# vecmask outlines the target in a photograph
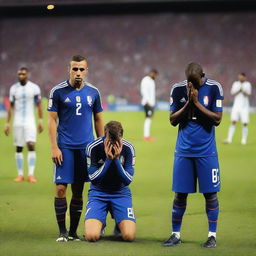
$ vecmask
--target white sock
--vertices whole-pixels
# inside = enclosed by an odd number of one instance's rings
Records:
[[[151,122],[151,118],[146,118],[144,124],[144,137],[149,137],[150,135],[150,130]]]
[[[227,141],[231,143],[232,141],[235,130],[235,125],[233,124],[231,124],[229,128]]]
[[[15,156],[16,163],[18,174],[18,175],[22,175],[22,176],[24,175],[23,164],[23,153],[21,152],[17,153],[16,151]]]
[[[246,143],[247,141],[248,131],[248,127],[247,126],[243,126],[242,129],[242,144],[243,142]]]
[[[172,232],[173,235],[174,233],[179,240],[180,237],[180,232]]]
[[[27,162],[28,160],[28,175],[32,175],[33,177],[34,173],[36,158],[36,152],[34,151],[28,151]]]
[[[214,236],[216,239],[216,232],[209,232],[208,235],[208,237]]]

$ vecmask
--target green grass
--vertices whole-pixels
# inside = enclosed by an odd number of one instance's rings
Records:
[[[161,243],[169,236],[171,229],[171,208],[173,196],[171,189],[173,154],[176,139],[177,129],[170,126],[168,120],[168,112],[156,112],[152,125],[152,133],[156,138],[157,142],[146,142],[142,140],[142,130],[144,118],[144,113],[140,112],[126,113],[117,113],[105,112],[104,121],[117,120],[122,122],[125,132],[124,137],[135,145],[136,153],[135,179],[131,186],[132,190],[134,207],[137,220],[137,240],[132,243],[117,242],[109,237],[112,233],[113,227],[113,221],[109,218],[107,224],[106,237],[96,243],[78,242],[56,243],[55,240],[58,233],[53,206],[54,188],[52,181],[52,169],[48,136],[46,130],[38,136],[36,176],[38,180],[38,184],[30,184],[26,182],[16,184],[12,180],[16,175],[16,170],[14,158],[14,149],[11,137],[7,138],[2,134],[0,138],[1,143],[0,154],[1,159],[0,196],[0,255],[7,256],[16,255],[72,255],[76,256],[83,255],[148,255],[191,255],[219,255],[256,255],[255,231],[256,227],[255,172],[256,160],[255,153],[256,139],[255,130],[256,116],[252,115],[249,130],[248,146],[240,146],[241,126],[238,126],[233,145],[224,145],[220,142],[226,137],[229,121],[229,115],[224,115],[222,125],[216,129],[217,139],[221,169],[222,190],[219,195],[221,212],[219,217],[218,234],[218,249],[204,249],[200,247],[207,237],[207,220],[204,208],[204,200],[201,194],[194,194],[189,196],[187,210],[183,220],[182,235],[184,243],[174,248],[162,248]],[[83,220],[81,220],[78,233],[83,234]],[[1,130],[5,126],[2,118],[0,124]],[[85,201],[88,187],[87,183],[84,194]],[[70,189],[68,193],[70,199]]]

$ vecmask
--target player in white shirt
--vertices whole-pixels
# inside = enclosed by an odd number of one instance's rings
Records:
[[[154,141],[154,138],[150,136],[150,131],[153,113],[154,111],[154,107],[156,102],[155,89],[155,80],[158,74],[158,70],[152,69],[149,74],[142,79],[140,86],[140,90],[142,98],[141,103],[143,106],[146,114],[146,118],[144,124],[144,140],[150,141]]]
[[[37,181],[34,176],[35,163],[36,159],[35,145],[36,139],[36,133],[37,133],[35,121],[34,109],[35,103],[38,109],[38,129],[39,133],[43,131],[43,112],[41,104],[41,94],[40,89],[38,85],[28,80],[28,74],[29,72],[27,68],[23,67],[18,70],[18,82],[11,86],[9,95],[10,105],[8,112],[5,128],[5,133],[7,137],[10,133],[10,124],[13,113],[14,113],[13,128],[14,140],[14,144],[16,147],[16,151],[15,156],[17,167],[18,173],[18,177],[13,180],[16,182],[20,182],[24,180],[23,159],[23,147],[26,143],[28,150],[28,154],[27,158],[28,164],[28,182],[34,183]]]
[[[242,137],[241,144],[244,145],[246,144],[247,140],[248,133],[248,129],[247,125],[249,122],[249,112],[250,110],[249,97],[251,94],[251,83],[246,80],[246,76],[245,73],[240,73],[238,76],[238,81],[234,82],[231,89],[231,93],[234,97],[234,101],[231,113],[231,124],[229,128],[228,135],[227,139],[223,142],[228,144],[232,142],[232,139],[235,131],[235,127],[236,123],[240,120],[243,126],[242,129]]]

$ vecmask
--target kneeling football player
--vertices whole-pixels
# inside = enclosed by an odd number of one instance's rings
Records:
[[[84,236],[87,241],[94,242],[100,239],[102,231],[106,224],[106,218],[109,211],[116,223],[114,234],[121,236],[123,240],[132,242],[135,238],[135,232],[136,228],[135,219],[132,203],[131,192],[128,186],[131,182],[134,174],[135,154],[134,148],[132,144],[122,138],[123,136],[123,129],[121,123],[115,121],[111,121],[105,125],[105,136],[99,138],[88,145],[86,151],[87,155],[88,171],[91,184],[88,196],[85,218],[85,227]]]

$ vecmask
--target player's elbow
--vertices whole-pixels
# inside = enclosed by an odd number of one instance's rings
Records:
[[[220,119],[219,121],[215,121],[214,123],[214,127],[215,125],[216,127],[220,125],[221,121]]]
[[[173,126],[177,126],[178,122],[173,118],[172,119],[171,115],[169,120],[171,125]]]
[[[169,117],[170,124],[173,126],[177,126],[178,123],[177,118],[175,118],[173,114],[174,114],[172,111]]]
[[[218,116],[214,121],[214,126],[219,126],[221,122],[222,118],[222,116],[220,113]]]

